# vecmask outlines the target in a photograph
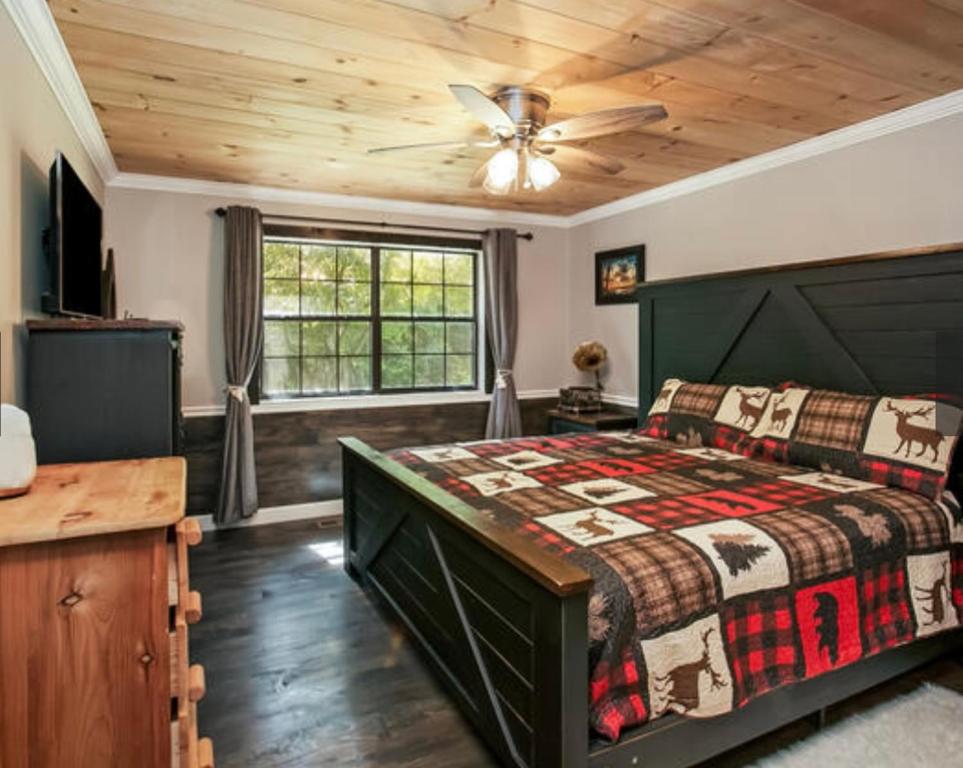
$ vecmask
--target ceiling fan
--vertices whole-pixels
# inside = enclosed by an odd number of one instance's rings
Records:
[[[490,97],[473,86],[454,84],[448,86],[457,100],[489,129],[489,140],[435,142],[369,149],[369,154],[428,149],[501,148],[472,175],[470,186],[483,186],[486,191],[495,194],[506,194],[519,188],[541,191],[555,183],[561,175],[556,163],[576,171],[618,174],[625,166],[615,158],[563,143],[634,130],[668,116],[662,105],[645,105],[614,108],[584,114],[546,125],[545,119],[552,100],[544,92],[520,86],[505,86]]]

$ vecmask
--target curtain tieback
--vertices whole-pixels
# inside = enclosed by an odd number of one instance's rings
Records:
[[[228,385],[225,390],[229,396],[234,398],[239,402],[243,402],[247,394],[247,387],[240,385]]]
[[[499,389],[506,389],[513,376],[513,369],[496,369],[495,387]]]

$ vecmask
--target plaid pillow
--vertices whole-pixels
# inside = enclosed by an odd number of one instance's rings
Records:
[[[772,391],[768,387],[693,383],[677,379],[668,379],[663,385],[650,410],[642,432],[648,436],[670,440],[693,447],[710,446],[749,456],[753,454],[755,443],[750,438],[750,433],[756,427],[767,408]]]
[[[714,429],[713,418],[727,390],[723,385],[691,383],[676,379],[667,379],[655,399],[649,411],[642,433],[654,438],[671,440],[693,447],[713,445]]]
[[[813,389],[788,384],[778,387],[752,436],[754,440],[751,446],[753,455],[842,474],[888,486],[904,488],[931,498],[938,498],[946,484],[963,419],[963,407],[944,397],[933,395],[906,397],[860,395]]]
[[[773,388],[689,383],[678,379],[668,379],[653,404],[643,430],[648,435],[692,445],[714,446],[755,458],[803,466],[916,492],[929,498],[939,499],[953,468],[953,456],[963,425],[963,401],[944,395],[931,394],[903,397],[852,394],[811,388],[787,381]]]

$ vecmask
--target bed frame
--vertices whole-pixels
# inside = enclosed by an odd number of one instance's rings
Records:
[[[727,715],[701,720],[668,715],[625,733],[619,743],[589,742],[587,600],[592,581],[588,574],[492,522],[482,513],[356,439],[343,438],[345,567],[349,574],[383,599],[410,631],[428,661],[488,745],[505,765],[529,768],[613,768],[690,766],[905,672],[963,644],[960,630],[912,643],[814,679],[774,691]],[[660,382],[670,375],[700,381],[770,383],[791,379],[823,387],[861,392],[948,392],[963,397],[963,245],[943,248],[646,284],[639,290],[640,414],[645,414]]]

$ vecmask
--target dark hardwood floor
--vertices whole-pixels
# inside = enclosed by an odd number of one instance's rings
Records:
[[[191,630],[192,660],[206,666],[207,694],[199,705],[200,731],[214,740],[218,768],[327,767],[356,766],[386,768],[484,768],[497,765],[423,665],[404,633],[342,572],[340,529],[310,521],[209,533],[191,555],[192,583],[203,594],[204,620]],[[836,707],[828,714],[830,722],[910,690],[926,679],[963,692],[963,667],[958,659],[942,660]],[[814,732],[814,724],[801,720],[711,762],[713,768],[743,766]]]

